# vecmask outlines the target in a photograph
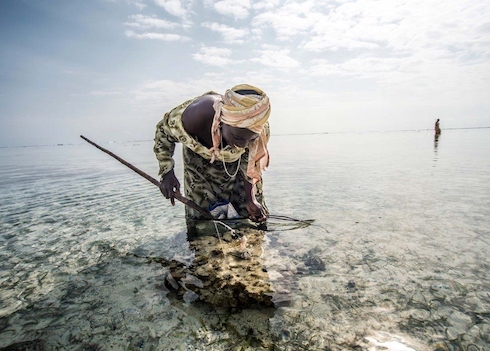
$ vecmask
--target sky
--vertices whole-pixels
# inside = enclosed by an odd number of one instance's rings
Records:
[[[211,90],[221,93],[235,85],[245,83],[257,86],[268,94],[272,107],[270,122],[272,135],[307,133],[341,133],[401,130],[433,129],[435,119],[440,118],[442,128],[490,127],[490,1],[485,0],[85,0],[0,0],[0,147],[81,143],[81,134],[95,141],[151,140],[154,136],[155,126],[166,112],[183,102]]]

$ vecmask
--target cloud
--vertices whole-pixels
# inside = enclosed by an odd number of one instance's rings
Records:
[[[264,65],[269,67],[273,67],[279,69],[289,69],[299,67],[300,63],[289,56],[290,50],[286,49],[268,49],[264,50],[258,50],[259,57],[251,59],[251,61],[260,63]]]
[[[130,38],[143,39],[152,39],[166,41],[187,41],[191,40],[189,37],[183,36],[177,34],[159,33],[152,32],[138,33],[133,32],[135,31],[128,30],[126,32],[125,30],[125,35]]]
[[[461,0],[434,1],[414,0],[382,0],[376,1],[366,0],[329,2],[315,0],[287,1],[280,5],[276,2],[266,5],[260,2],[252,6],[259,13],[251,20],[255,31],[263,32],[270,27],[278,41],[302,40],[300,48],[311,52],[324,52],[345,50],[352,51],[372,51],[380,49],[388,49],[396,53],[430,48],[444,50],[448,53],[452,50],[468,50],[477,55],[490,55],[489,40],[484,31],[489,28],[488,17],[490,10],[490,3],[481,1]]]
[[[287,84],[288,80],[266,72],[260,72],[243,72],[232,75],[224,75],[220,72],[216,73],[208,73],[204,74],[198,78],[179,79],[175,80],[165,79],[146,82],[130,92],[132,96],[131,102],[136,109],[143,108],[150,106],[156,106],[162,109],[170,109],[180,104],[188,99],[198,96],[208,91],[215,91],[221,93],[233,86],[244,83],[255,85],[267,92],[269,91],[273,94],[278,89],[278,85],[288,87],[283,89],[290,92],[291,85]],[[275,94],[281,95],[282,91]]]
[[[337,76],[356,77],[365,79],[377,77],[386,72],[403,71],[401,66],[402,62],[401,59],[393,58],[363,57],[357,57],[344,62],[335,64],[331,63],[327,60],[322,59],[313,61],[313,63],[309,68],[310,75],[315,77],[322,76],[322,77]]]
[[[328,78],[343,79],[344,84],[355,79],[368,80],[374,89],[413,89],[425,94],[428,90],[445,95],[447,90],[482,91],[482,87],[489,87],[486,83],[490,50],[489,23],[490,3],[481,1],[459,0],[436,1],[410,0],[384,0],[374,1],[366,0],[330,2],[308,0],[304,1],[286,1],[280,5],[276,3],[269,8],[256,4],[262,10],[252,19],[253,31],[262,37],[271,28],[276,40],[298,43],[295,56],[300,62],[292,58],[282,44],[278,44],[282,50],[264,50],[255,61],[273,67],[292,68],[300,66],[306,67],[307,75],[315,79]],[[470,88],[469,80],[473,82],[474,88]]]
[[[204,2],[208,7],[212,7],[216,12],[222,15],[234,17],[236,19],[243,19],[248,18],[251,7],[251,0],[221,0],[217,1],[213,0],[208,0]]]
[[[376,92],[386,97],[392,97],[399,102],[403,100],[411,100],[413,104],[418,105],[423,101],[426,106],[448,106],[455,103],[459,105],[478,103],[478,101],[485,101],[485,94],[488,95],[488,67],[488,63],[484,62],[475,63],[471,65],[455,65],[453,58],[441,58],[441,53],[437,52],[425,53],[426,56],[419,54],[402,57],[378,57],[374,56],[354,57],[339,63],[333,63],[326,60],[315,60],[307,70],[307,75],[320,82],[344,82],[350,91],[355,91],[360,87],[369,87],[365,94],[371,94]]]
[[[222,66],[227,65],[233,63],[238,63],[238,61],[233,60],[230,58],[232,51],[226,48],[210,47],[203,46],[200,49],[199,53],[194,54],[193,57],[195,60],[203,63],[209,65],[218,66]]]
[[[411,21],[405,22],[412,6],[406,7],[404,0],[370,2],[363,0],[355,2],[347,2],[332,8],[327,12],[321,15],[319,20],[312,26],[311,37],[302,48],[313,51],[338,50],[342,49],[351,50],[371,50],[383,47],[392,47],[391,42],[397,38],[398,28],[406,25],[411,26],[415,24]],[[412,40],[416,32],[403,30],[397,46],[402,47]]]
[[[155,3],[159,6],[163,7],[168,13],[174,16],[181,18],[187,18],[188,16],[188,12],[182,5],[182,4],[181,0],[155,0]]]
[[[179,25],[176,23],[157,18],[154,16],[146,16],[139,14],[130,16],[131,22],[127,22],[123,24],[138,29],[147,29],[151,28],[164,29],[171,29]]]
[[[164,109],[170,109],[193,97],[198,96],[210,90],[218,91],[222,91],[237,82],[225,82],[223,75],[213,74],[203,74],[199,79],[171,80],[165,79],[147,82],[131,92],[133,97],[132,101],[136,107],[146,108],[149,106],[155,106]]]
[[[224,42],[231,43],[240,44],[244,42],[244,38],[249,34],[248,30],[244,29],[237,29],[223,24],[204,22],[206,23],[202,23],[202,26],[209,29],[222,35]]]
[[[340,49],[346,49],[350,51],[361,49],[375,49],[381,47],[378,43],[356,39],[346,37],[340,33],[330,32],[330,35],[322,35],[313,37],[313,38],[305,43],[302,48],[307,50],[320,52],[322,51],[329,50],[336,51]]]
[[[186,83],[182,83],[182,82],[166,80],[164,79],[145,83],[143,85],[132,91],[133,99],[136,104],[146,106],[150,104],[158,105],[161,104],[164,99],[169,100],[171,104],[176,106],[181,103],[186,99],[203,92],[198,92],[186,91],[190,86]]]
[[[487,22],[487,16],[483,15],[490,13],[490,6],[483,2],[452,0],[443,1],[401,0],[378,1],[359,0],[355,2],[347,2],[339,5],[322,14],[312,28],[311,37],[302,47],[307,50],[320,51],[345,49],[349,50],[387,48],[395,53],[401,53],[430,50],[446,51],[448,55],[453,49],[464,50],[470,50],[479,55],[488,53],[489,40],[482,37],[477,28]]]
[[[147,5],[139,1],[132,1],[132,4],[138,8],[140,10],[142,10],[147,7]]]
[[[256,2],[252,4],[252,8],[257,11],[268,10],[274,9],[275,8],[280,4],[281,0],[265,0],[267,1]]]
[[[312,28],[317,21],[321,19],[322,15],[316,12],[314,9],[316,5],[314,1],[306,1],[302,3],[296,2],[287,2],[283,5],[279,7],[274,7],[255,16],[251,25],[265,28],[270,26],[274,31],[278,40],[283,41],[291,40],[291,36],[302,35],[308,35],[308,31]]]

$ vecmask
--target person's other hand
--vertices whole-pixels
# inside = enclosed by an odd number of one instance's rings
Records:
[[[175,192],[180,192],[180,184],[174,173],[173,169],[167,173],[164,177],[160,184],[160,190],[164,196],[165,198],[170,199],[172,206],[176,205],[175,204]]]
[[[249,217],[252,221],[257,222],[263,222],[267,220],[266,215],[264,210],[261,204],[260,204],[256,201],[251,201],[246,203],[246,208],[249,214]]]

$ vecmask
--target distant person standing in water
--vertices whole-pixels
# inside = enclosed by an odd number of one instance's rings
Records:
[[[435,124],[435,134],[438,135],[442,132],[441,131],[439,124],[440,119],[437,119],[437,120]]]

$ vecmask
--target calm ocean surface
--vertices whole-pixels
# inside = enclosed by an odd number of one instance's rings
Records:
[[[0,349],[23,350],[460,350],[490,350],[490,129],[444,130],[437,141],[431,131],[348,134],[273,136],[270,143],[271,165],[264,175],[264,191],[271,214],[316,220],[312,226],[292,230],[282,222],[272,220],[263,246],[269,275],[290,280],[290,303],[283,306],[230,312],[201,303],[184,301],[161,286],[168,267],[134,256],[149,256],[191,262],[193,257],[187,241],[183,205],[170,206],[155,186],[81,139],[71,145],[11,148],[0,148]],[[99,144],[156,178],[157,166],[150,141]],[[180,150],[176,150],[177,170],[181,174]]]

